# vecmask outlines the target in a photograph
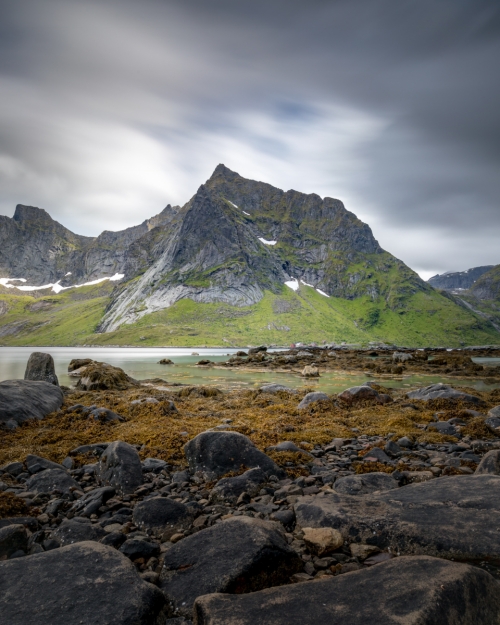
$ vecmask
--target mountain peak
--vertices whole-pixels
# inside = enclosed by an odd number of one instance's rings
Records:
[[[231,170],[222,163],[218,164],[209,180],[212,180],[216,178],[222,178],[229,181],[234,180],[241,177],[238,173]]]
[[[13,218],[18,223],[31,221],[44,222],[52,222],[53,220],[49,214],[43,209],[36,207],[19,204],[16,207]]]

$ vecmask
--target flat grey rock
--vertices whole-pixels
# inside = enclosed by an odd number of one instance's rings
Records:
[[[488,415],[488,417],[493,417],[500,418],[500,405],[498,406],[496,406],[489,410]]]
[[[229,519],[191,535],[185,538],[166,551],[160,585],[174,609],[176,615],[191,617],[193,602],[198,596],[213,592],[226,592],[233,593],[252,592],[265,587],[287,582],[290,576],[302,568],[302,562],[294,550],[288,545],[279,524],[242,516]]]
[[[141,579],[132,563],[115,549],[95,542],[82,542],[46,552],[0,563],[0,625],[26,625],[31,622],[40,625],[154,625],[161,623],[159,617],[165,605],[163,594],[154,586]]]
[[[412,484],[382,493],[352,496],[332,492],[317,496],[300,498],[295,507],[298,526],[304,527],[330,527],[340,530],[346,542],[359,542],[379,546],[383,551],[391,548],[391,552],[412,555],[428,555],[476,562],[486,560],[500,565],[500,499],[497,494],[500,488],[500,476],[492,475],[443,477],[425,482]]]
[[[455,389],[449,385],[438,383],[413,391],[407,393],[407,398],[424,401],[428,401],[434,399],[447,399],[457,401],[462,401],[479,405],[484,404],[484,401],[477,397],[472,395]]]
[[[337,479],[333,487],[339,493],[350,495],[363,495],[378,491],[392,490],[398,487],[398,482],[387,473],[379,472],[373,472],[365,474],[344,476]]]
[[[33,352],[29,357],[24,377],[25,380],[44,381],[57,386],[59,385],[58,379],[55,371],[55,367],[53,358],[49,353]]]
[[[115,494],[115,489],[109,486],[97,488],[86,493],[74,503],[71,509],[72,513],[75,515],[83,517],[90,517],[91,514],[97,513],[98,509],[103,505]]]
[[[396,558],[380,565],[308,583],[293,584],[244,595],[212,594],[197,598],[194,609],[196,625],[441,625],[498,625],[500,608],[500,583],[484,571],[472,566],[423,556]]]
[[[52,537],[58,541],[62,546],[87,541],[98,541],[106,535],[105,530],[97,524],[93,524],[87,519],[79,518],[73,519],[64,519],[57,529],[52,533]]]
[[[46,415],[59,409],[62,405],[64,397],[62,390],[57,386],[44,381],[20,380],[7,380],[0,383],[0,423],[6,423],[10,421],[20,424],[31,419],[43,419]]]
[[[112,486],[121,494],[130,494],[143,484],[143,477],[141,461],[135,448],[127,443],[120,441],[114,441],[105,449],[100,457],[98,472],[98,476],[101,484]]]
[[[47,469],[35,474],[26,481],[26,485],[29,491],[32,491],[38,493],[51,493],[55,491],[58,491],[62,493],[69,493],[71,488],[80,489],[80,485],[68,474],[66,470],[54,468],[56,469]]]
[[[39,471],[47,469],[53,469],[66,470],[62,465],[36,455],[30,454],[26,458],[25,463],[28,470],[31,473],[39,472]]]
[[[209,431],[201,433],[187,443],[184,447],[185,454],[192,472],[201,471],[206,479],[215,479],[233,471],[238,471],[242,467],[251,468],[260,467],[268,476],[273,474],[279,477],[284,477],[284,471],[276,465],[271,458],[256,448],[253,442],[242,434],[236,432]]]
[[[193,512],[183,504],[164,497],[152,497],[136,504],[133,511],[133,520],[136,526],[143,530],[149,531],[157,535],[161,535],[166,540],[175,533],[183,529],[188,529],[193,520]]]

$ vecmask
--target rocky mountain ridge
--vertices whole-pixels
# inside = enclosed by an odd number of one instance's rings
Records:
[[[438,274],[430,278],[427,282],[435,288],[452,292],[470,289],[479,278],[493,268],[493,265],[488,265],[468,269],[460,272],[449,272],[442,274]]]

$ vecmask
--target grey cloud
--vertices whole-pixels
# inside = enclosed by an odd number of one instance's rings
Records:
[[[382,245],[421,272],[438,272],[500,262],[496,244],[500,231],[499,121],[500,85],[496,77],[500,48],[500,8],[497,2],[478,0],[412,0],[263,1],[189,0],[100,1],[26,0],[21,4],[0,1],[0,212],[11,215],[17,202],[42,205],[64,224],[85,235],[132,225],[158,211],[168,202],[184,203],[220,161],[249,177],[258,177],[278,186],[340,197],[350,209],[371,224]]]

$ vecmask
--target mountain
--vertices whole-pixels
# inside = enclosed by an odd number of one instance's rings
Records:
[[[470,289],[477,280],[484,274],[494,267],[493,265],[486,265],[488,266],[475,267],[462,272],[449,272],[431,277],[428,281],[434,288],[440,289],[452,292],[461,290]]]
[[[62,340],[69,344],[205,344],[289,343],[301,340],[366,342],[373,339],[418,345],[500,342],[500,335],[487,319],[435,290],[405,264],[381,248],[369,227],[346,209],[340,200],[290,190],[285,192],[265,183],[246,179],[221,164],[183,207],[169,205],[158,215],[122,232],[105,232],[96,238],[79,237],[60,225],[41,209],[18,206],[13,218],[1,217],[3,244],[0,259],[0,278],[25,278],[31,286],[58,283],[64,287],[118,275],[124,277],[117,283],[71,289],[56,295],[45,290],[20,294],[16,288],[0,289],[0,341],[11,344]],[[79,322],[69,326],[64,317],[69,311]]]

